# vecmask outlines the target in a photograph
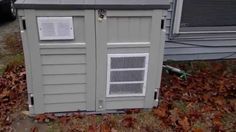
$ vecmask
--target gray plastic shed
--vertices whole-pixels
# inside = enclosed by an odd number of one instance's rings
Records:
[[[154,95],[155,89],[159,90],[162,67],[165,35],[163,27],[163,15],[169,7],[169,0],[17,0],[16,5],[18,11],[24,50],[27,75],[27,83],[29,98],[29,109],[31,114],[35,114],[51,112],[59,112],[82,111],[104,112],[108,111],[133,108],[152,108],[155,103]]]

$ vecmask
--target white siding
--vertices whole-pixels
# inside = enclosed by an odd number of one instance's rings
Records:
[[[215,59],[223,59],[236,58],[236,41],[235,37],[232,37],[232,34],[217,34],[219,35],[214,34],[210,36],[207,34],[198,34],[200,35],[193,34],[189,34],[184,37],[179,38],[173,41],[180,41],[188,44],[194,44],[192,45],[181,44],[170,42],[166,42],[165,45],[165,54],[164,59],[167,60],[196,60]],[[167,13],[166,20],[166,41],[169,41],[169,36],[172,31],[171,30],[172,26],[172,22],[174,18],[173,13],[174,15],[175,0],[171,0],[171,4],[170,8]],[[230,38],[229,37],[233,39],[227,39],[225,38]],[[210,47],[205,47],[207,46],[212,46]],[[201,45],[205,45],[206,46],[201,46]]]

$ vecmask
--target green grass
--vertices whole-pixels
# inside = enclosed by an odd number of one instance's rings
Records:
[[[5,67],[4,66],[0,66],[0,76],[4,73]]]
[[[15,54],[17,55],[12,55],[4,57],[6,64],[7,65],[23,65],[24,63],[24,58],[23,54]]]
[[[7,67],[14,67],[20,65],[24,65],[24,58],[23,54],[12,54],[10,55],[1,56],[0,59],[1,60],[0,67],[0,75],[2,75]]]
[[[187,113],[188,112],[187,103],[182,101],[176,100],[178,101],[173,102],[173,106],[177,108],[183,113]]]
[[[235,74],[236,72],[236,60],[234,59],[230,60],[204,60],[186,61],[176,61],[168,60],[163,63],[166,65],[170,65],[174,67],[178,68],[185,71],[186,72],[190,74],[194,74],[207,69],[210,70],[214,70],[217,66],[222,65],[220,66],[224,67],[224,70],[230,73]]]
[[[0,42],[4,44],[4,50],[0,49],[0,74],[1,76],[4,72],[6,68],[10,66],[10,67],[19,65],[23,65],[24,64],[24,60],[22,44],[21,40],[20,33],[16,32],[18,33],[10,33],[5,35],[3,40],[4,41]]]

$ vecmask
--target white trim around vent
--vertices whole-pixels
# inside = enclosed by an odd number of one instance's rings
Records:
[[[107,59],[107,82],[106,97],[124,97],[141,96],[145,96],[146,92],[146,87],[148,68],[149,57],[149,53],[133,53],[131,54],[108,54]],[[144,63],[144,67],[136,68],[131,68],[133,67],[127,68],[122,68],[112,69],[111,66],[112,58],[125,58],[128,57],[145,57]],[[111,82],[111,72],[113,71],[144,71],[143,80],[141,81],[127,81],[115,82]],[[141,84],[142,86],[142,93],[136,93],[118,94],[110,94],[110,86],[113,85],[117,85],[122,84],[128,84],[126,85],[133,84]]]

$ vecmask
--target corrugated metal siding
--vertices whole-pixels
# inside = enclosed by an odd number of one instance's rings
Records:
[[[221,38],[219,40],[219,35],[214,37],[214,34],[209,40],[207,37],[208,34],[199,36],[199,39],[191,40],[194,37],[198,37],[198,35],[190,34],[186,36],[188,37],[183,38],[182,36],[181,41],[181,43],[186,43],[195,44],[193,45],[188,45],[169,42],[165,42],[165,53],[164,60],[196,60],[217,59],[223,59],[236,58],[236,54],[234,54],[236,51],[236,39],[233,38],[229,40],[230,39],[224,39],[224,37],[229,37],[233,35],[231,34],[228,35],[224,34],[220,34]],[[175,0],[170,0],[171,5],[170,8],[167,13],[166,20],[166,41],[169,41],[169,37],[171,30],[172,26],[172,22],[174,18],[174,14]],[[203,45],[211,46],[213,47],[200,46]]]

